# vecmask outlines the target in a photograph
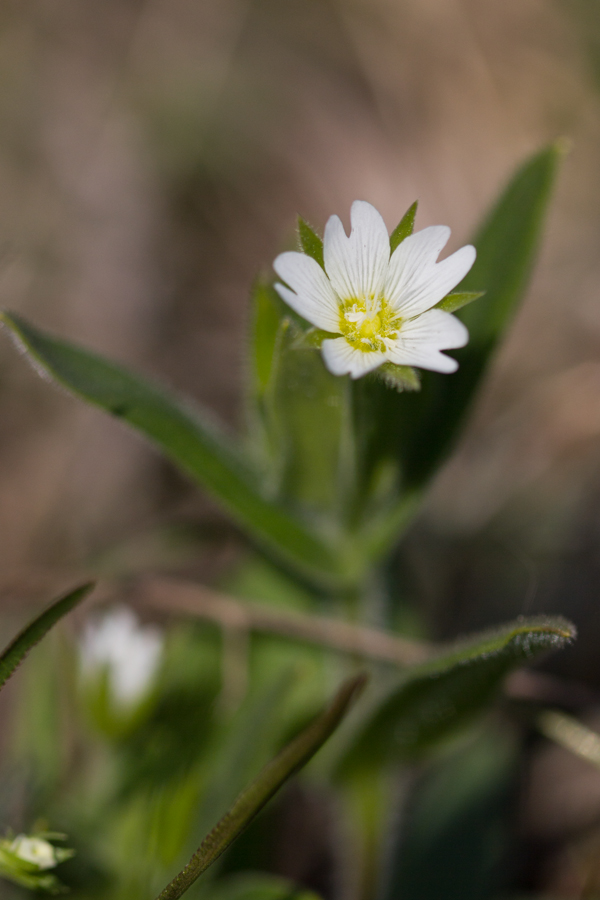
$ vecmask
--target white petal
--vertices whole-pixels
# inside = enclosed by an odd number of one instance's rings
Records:
[[[474,263],[476,254],[475,248],[469,245],[462,248],[440,263],[436,263],[437,258],[450,236],[450,229],[445,226],[432,226],[413,234],[405,239],[394,252],[390,260],[384,293],[386,298],[398,312],[405,316],[412,317],[432,308],[463,279]]]
[[[386,226],[379,212],[370,204],[364,201],[354,201],[351,211],[351,235],[347,237],[340,219],[336,216],[330,217],[325,228],[324,241],[324,257],[325,269],[337,294],[343,299],[357,298],[361,299],[379,295],[383,289],[390,252],[389,238]]]
[[[353,348],[344,337],[322,341],[321,349],[325,363],[330,372],[335,375],[350,374],[353,379],[361,377],[379,366],[386,361],[386,354],[378,351],[365,352]]]
[[[466,345],[469,337],[466,327],[454,316],[441,310],[431,310],[402,324],[395,346],[387,352],[387,359],[399,365],[411,365],[430,370],[448,373],[453,372],[459,367],[456,361],[439,352],[444,349],[458,348]]]
[[[290,287],[279,284],[274,286],[285,302],[300,315],[314,325],[327,331],[340,332],[340,310],[338,301],[330,283],[320,265],[310,257],[300,252],[286,252],[278,256],[272,265],[278,274]]]

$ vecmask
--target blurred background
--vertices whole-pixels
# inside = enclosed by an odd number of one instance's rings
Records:
[[[582,634],[575,647],[545,665],[544,691],[569,690],[569,704],[591,722],[600,721],[600,48],[599,0],[232,0],[54,0],[5,0],[0,11],[0,290],[3,304],[42,325],[158,377],[209,406],[233,428],[240,427],[248,293],[254,278],[292,241],[298,212],[320,230],[334,211],[348,223],[349,206],[358,197],[374,203],[392,229],[412,201],[419,199],[418,227],[442,223],[452,226],[451,250],[465,243],[514,168],[529,152],[562,135],[571,141],[530,292],[484,386],[467,433],[434,486],[423,511],[393,563],[401,573],[406,608],[419,609],[431,635],[444,638],[522,614],[559,612],[573,619]],[[151,571],[183,574],[217,584],[244,553],[238,535],[219,510],[120,425],[47,387],[4,341],[0,347],[0,589],[4,625],[8,632],[47,587],[79,571],[122,576]],[[521,887],[562,896],[580,896],[579,864],[600,828],[600,771],[538,740],[523,767],[520,795]]]

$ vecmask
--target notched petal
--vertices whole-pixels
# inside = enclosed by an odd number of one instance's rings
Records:
[[[455,372],[459,365],[455,360],[439,352],[446,349],[454,349],[466,345],[469,337],[467,328],[455,317],[440,310],[432,310],[404,323],[398,335],[397,341],[387,354],[389,360],[399,365],[408,365],[445,373]]]
[[[315,260],[305,254],[294,252],[289,252],[278,255],[273,264],[276,273],[285,281],[286,285],[276,284],[275,288],[284,301],[300,315],[316,327],[335,332],[339,332],[339,304],[331,285],[324,272]]]
[[[432,308],[463,279],[475,261],[476,249],[468,244],[438,264],[437,258],[450,236],[450,229],[445,226],[431,226],[406,238],[392,255],[385,286],[386,299],[400,313],[405,316],[414,317]]]
[[[332,216],[326,225],[324,239],[324,255],[325,269],[338,296],[343,299],[363,299],[380,294],[383,289],[390,253],[389,239],[386,226],[379,212],[370,204],[365,201],[354,201],[351,210],[351,232],[348,238],[338,216]]]

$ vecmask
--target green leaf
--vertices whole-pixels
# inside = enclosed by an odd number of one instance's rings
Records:
[[[531,157],[517,172],[483,223],[473,241],[477,250],[476,262],[459,287],[461,291],[474,291],[485,290],[486,296],[482,302],[470,307],[460,317],[470,330],[469,348],[490,348],[495,345],[509,322],[528,284],[539,245],[548,205],[555,182],[558,164],[565,155],[564,142],[558,141]]]
[[[323,241],[317,234],[308,224],[305,220],[300,217],[298,219],[298,233],[301,247],[304,253],[312,258],[324,269]]]
[[[409,208],[390,236],[390,246],[392,254],[402,241],[413,233],[415,219],[418,205],[418,201],[415,201]]]
[[[84,599],[94,587],[94,583],[86,583],[63,596],[25,627],[4,650],[0,656],[0,687],[1,689],[23,660],[33,646],[39,642],[54,625]]]
[[[408,391],[418,391],[420,388],[420,378],[418,372],[409,366],[398,365],[387,361],[374,372],[374,376],[380,379],[389,387],[399,392]]]
[[[440,309],[449,313],[453,313],[483,296],[486,292],[482,291],[464,291],[451,293],[442,299],[434,308]]]
[[[178,900],[205,870],[221,855],[254,818],[284,783],[307,763],[337,727],[364,686],[366,678],[363,674],[346,681],[340,690],[331,705],[273,759],[250,785],[238,798],[230,809],[207,836],[187,865],[160,894],[158,900]]]
[[[453,447],[497,344],[510,324],[514,313],[525,292],[536,255],[559,161],[563,154],[562,144],[553,144],[530,158],[516,173],[498,200],[474,239],[478,254],[475,264],[458,289],[461,294],[485,291],[485,297],[461,310],[458,315],[469,329],[470,339],[467,346],[452,353],[459,362],[459,370],[451,375],[423,371],[421,393],[399,395],[374,381],[356,386],[358,429],[371,436],[363,451],[363,481],[368,485],[374,471],[385,459],[393,462],[401,478],[399,495],[380,514],[365,525],[363,536],[366,555],[373,559],[385,554],[399,537],[399,523],[406,524],[417,505],[416,500]],[[406,503],[413,509],[404,511]]]
[[[545,651],[561,649],[572,641],[576,633],[574,626],[562,618],[535,618],[510,623],[490,632],[474,636],[407,672],[376,704],[359,729],[342,763],[342,772],[355,767],[374,766],[418,757],[471,722],[495,699],[504,678],[511,669],[533,660]]]
[[[276,553],[285,562],[321,583],[336,583],[340,577],[337,562],[332,550],[317,536],[315,527],[306,525],[281,505],[267,499],[263,494],[258,476],[206,412],[191,408],[161,388],[119,366],[68,342],[49,336],[13,314],[3,313],[0,318],[29,356],[35,367],[81,398],[121,419],[146,437],[183,471],[213,494],[241,526],[255,539]]]

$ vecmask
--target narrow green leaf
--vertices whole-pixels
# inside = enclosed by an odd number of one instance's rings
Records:
[[[387,386],[399,392],[408,391],[418,391],[420,388],[420,378],[418,372],[410,366],[405,366],[387,362],[374,371],[374,376],[383,381]]]
[[[307,763],[337,727],[364,686],[367,676],[360,675],[351,679],[344,684],[329,708],[318,717],[270,762],[244,792],[238,798],[230,809],[207,836],[186,866],[159,895],[158,900],[178,900],[205,870],[221,855],[252,820],[284,783]]]
[[[459,287],[461,291],[474,291],[485,290],[485,299],[466,310],[460,317],[470,330],[469,347],[490,350],[502,335],[527,287],[539,245],[548,205],[555,182],[558,165],[565,155],[564,141],[557,141],[533,156],[518,170],[484,221],[474,239],[477,252],[476,262]]]
[[[339,576],[337,562],[331,550],[315,533],[315,528],[307,526],[282,506],[268,500],[262,494],[258,477],[242,457],[234,445],[205,411],[193,410],[163,389],[117,365],[68,342],[49,336],[13,314],[3,313],[0,318],[29,356],[35,367],[81,398],[121,419],[146,437],[183,471],[208,490],[222,503],[234,519],[255,539],[275,552],[287,563],[321,583],[336,582]]]
[[[399,474],[399,497],[366,524],[363,537],[367,555],[372,559],[384,555],[398,538],[397,522],[407,523],[410,517],[401,510],[407,502],[416,509],[415,496],[422,491],[453,448],[463,422],[496,348],[526,290],[541,237],[545,216],[563,149],[562,144],[553,144],[530,158],[515,174],[498,200],[474,239],[478,255],[475,264],[458,289],[461,294],[485,291],[485,297],[461,310],[457,316],[468,326],[470,338],[467,346],[451,353],[459,362],[459,370],[451,375],[423,371],[421,393],[398,395],[375,381],[356,387],[362,429],[371,438],[365,449],[364,477],[366,484],[382,459],[392,461]]]
[[[484,296],[485,291],[464,291],[451,293],[446,296],[437,304],[435,308],[451,313],[455,312],[463,307]]]
[[[0,687],[1,689],[23,660],[33,646],[39,642],[54,625],[84,599],[94,587],[94,583],[87,583],[71,591],[56,601],[47,609],[24,628],[5,649],[0,656]]]
[[[409,208],[390,236],[390,246],[392,254],[402,241],[413,233],[415,219],[418,205],[418,201],[415,201]]]
[[[305,220],[300,217],[298,219],[298,233],[301,247],[304,253],[311,257],[324,269],[323,241],[317,234],[308,224]]]
[[[469,723],[493,701],[505,677],[510,670],[534,659],[547,650],[558,650],[570,643],[576,635],[574,626],[562,618],[535,618],[510,623],[491,632],[474,636],[407,672],[375,706],[362,724],[342,763],[342,771],[356,767],[382,765],[388,762],[418,757]]]

